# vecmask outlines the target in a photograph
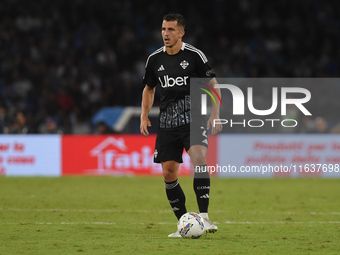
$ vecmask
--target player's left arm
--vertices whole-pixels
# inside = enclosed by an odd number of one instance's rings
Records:
[[[217,96],[212,90],[211,93],[214,96],[216,104],[213,101],[212,104],[212,110],[211,115],[207,123],[207,130],[209,130],[211,126],[212,128],[211,134],[212,132],[213,136],[222,131],[222,124],[215,124],[214,126],[214,119],[219,119],[220,111],[220,101]],[[220,98],[221,98],[221,93],[220,88],[216,88],[215,86],[217,83],[217,82],[216,78],[212,78],[209,83],[210,86],[214,88]]]

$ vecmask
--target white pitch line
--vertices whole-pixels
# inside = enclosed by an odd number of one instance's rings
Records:
[[[114,225],[117,223],[115,222],[23,222],[19,223],[11,222],[0,222],[0,225]]]
[[[267,225],[276,224],[340,224],[340,221],[312,221],[304,222],[298,221],[300,222],[291,221],[283,222],[285,221],[269,222],[251,222],[247,221],[243,222],[237,222],[227,221],[224,223],[228,224],[243,225],[250,224],[248,225],[255,224]]]
[[[57,212],[55,211],[62,212],[116,212],[123,213],[121,212],[142,213],[168,213],[173,211],[169,209],[167,210],[135,210],[113,209],[73,209],[53,208],[49,209],[45,208],[0,208],[0,211],[32,211],[53,212]],[[264,214],[271,214],[274,212],[262,211],[243,212],[241,211],[228,211],[216,210],[211,212],[211,213],[215,213],[232,214],[236,213],[241,214],[239,213]],[[315,215],[340,215],[340,212],[316,212],[312,211],[308,214]],[[296,214],[296,215],[304,213],[302,212],[293,212],[287,211],[289,212],[277,212],[279,213],[292,215]]]
[[[326,214],[340,215],[340,212],[310,212],[310,214],[315,215],[328,215]]]
[[[11,222],[0,222],[0,225],[114,225],[117,223],[115,222],[17,222],[19,223]],[[174,225],[177,223],[175,222],[154,222],[146,223],[140,222],[134,223],[130,222],[129,224],[142,225]]]
[[[254,211],[250,212],[238,211],[229,211],[215,210],[217,211],[212,211],[212,213],[220,213],[231,214],[238,213],[257,214],[265,214],[280,213],[284,214],[293,215],[303,214],[305,212],[295,212],[287,211],[279,212],[273,211],[275,212],[269,211]],[[316,212],[310,211],[312,212],[308,212],[309,214],[314,215],[340,215],[340,212]]]
[[[0,225],[114,225],[117,223],[115,222],[16,222],[0,222]],[[340,221],[323,221],[291,222],[278,221],[270,222],[249,222],[251,221],[238,222],[226,221],[225,224],[230,225],[253,225],[251,224],[258,225],[265,225],[286,224],[336,224],[340,224]],[[131,222],[128,224],[143,225],[174,225],[177,223],[173,222],[151,222],[147,223],[141,222],[137,222],[135,223]],[[222,224],[218,222],[213,222],[214,224],[218,225]]]
[[[62,212],[116,212],[123,213],[121,212],[141,213],[168,213],[173,211],[171,210],[125,210],[119,209],[121,210],[115,209],[66,209],[56,208],[48,209],[28,208],[0,208],[0,210],[5,211],[33,211],[52,212],[57,212],[55,211]]]

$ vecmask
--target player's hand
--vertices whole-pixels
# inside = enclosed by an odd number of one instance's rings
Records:
[[[146,137],[148,137],[149,136],[148,127],[151,127],[151,122],[147,117],[145,118],[141,118],[140,129],[141,134],[145,136]]]
[[[209,130],[211,126],[212,130],[211,132],[213,136],[214,135],[215,135],[222,131],[223,126],[221,125],[223,124],[216,123],[214,127],[214,119],[219,119],[219,116],[217,115],[211,115],[207,123],[207,130]]]

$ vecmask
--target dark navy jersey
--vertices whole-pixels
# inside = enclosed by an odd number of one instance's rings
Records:
[[[212,78],[216,76],[213,70],[209,65],[208,61],[204,53],[191,45],[183,42],[181,49],[177,54],[171,55],[168,54],[164,46],[152,53],[148,58],[146,62],[146,71],[143,80],[143,84],[152,87],[159,85],[161,87],[160,110],[160,128],[176,128],[184,125],[190,123],[190,78]]]

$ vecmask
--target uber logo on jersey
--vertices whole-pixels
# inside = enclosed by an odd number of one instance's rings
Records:
[[[173,87],[175,85],[179,86],[186,85],[187,85],[187,79],[190,77],[188,76],[172,78],[167,75],[166,75],[162,77],[164,78],[163,79],[160,77],[158,78],[162,87],[162,88]]]

